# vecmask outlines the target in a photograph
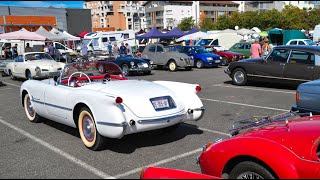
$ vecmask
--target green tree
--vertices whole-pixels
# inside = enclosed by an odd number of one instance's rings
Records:
[[[260,19],[260,15],[259,11],[246,11],[242,13],[241,16],[243,16],[243,21],[241,27],[245,28],[250,29],[253,27],[261,27]]]
[[[260,13],[260,18],[259,16],[260,24],[260,28],[265,30],[269,30],[275,28],[281,28],[282,26],[282,13],[280,12],[276,9],[273,9],[268,11]]]
[[[309,30],[313,30],[316,25],[320,24],[320,10],[318,9],[312,9],[312,10],[308,12],[308,17],[306,21],[306,27],[305,29]]]
[[[195,25],[195,21],[192,17],[191,15],[191,17],[187,17],[182,19],[178,25],[178,28],[183,31],[188,31],[192,29]]]
[[[283,25],[282,29],[305,29],[306,27],[306,22],[308,18],[308,13],[307,11],[291,5],[286,5],[283,10],[282,13],[283,16],[281,24]]]
[[[214,21],[206,16],[204,16],[200,18],[199,26],[200,30],[202,30],[207,31],[216,29],[216,27]]]
[[[232,29],[235,27],[233,26],[232,28],[232,24],[229,17],[227,16],[229,15],[223,14],[225,15],[220,15],[217,20],[216,25],[217,29],[221,30],[228,29]]]

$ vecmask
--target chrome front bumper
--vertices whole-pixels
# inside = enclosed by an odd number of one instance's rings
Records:
[[[134,72],[147,72],[152,70],[152,68],[147,67],[149,68],[147,68],[135,67],[134,68],[130,68],[129,71]]]
[[[229,68],[223,71],[225,72],[225,73],[229,75],[231,75],[231,70],[230,72]]]

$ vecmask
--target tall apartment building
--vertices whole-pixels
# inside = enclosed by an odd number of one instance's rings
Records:
[[[198,23],[201,16],[205,16],[215,21],[217,20],[218,16],[225,14],[230,14],[235,11],[240,11],[239,6],[240,4],[235,2],[229,1],[149,1],[143,4],[145,7],[145,12],[147,23],[147,29],[152,29],[150,28],[155,27],[161,30],[166,28],[170,29],[177,26],[183,18],[192,16],[196,23]],[[249,3],[244,3],[243,6],[248,8],[251,10],[256,10],[251,7]]]
[[[265,11],[270,10],[274,8],[274,9],[278,9],[280,12],[284,7],[286,5],[291,5],[301,8],[299,9],[307,8],[305,9],[314,8],[318,8],[319,6],[315,5],[318,3],[314,3],[317,1],[252,1],[249,3],[251,3],[253,8],[256,8],[261,11]]]
[[[115,30],[119,29],[124,30],[131,30],[138,31],[141,29],[145,29],[144,7],[142,5],[145,1],[85,1],[83,8],[87,9],[91,9],[92,23],[92,28],[105,28],[111,30]]]

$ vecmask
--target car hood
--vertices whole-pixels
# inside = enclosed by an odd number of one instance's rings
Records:
[[[143,59],[131,57],[126,57],[121,60],[129,61],[133,61],[137,63],[145,62],[145,60]]]
[[[270,140],[282,145],[303,159],[314,160],[315,151],[319,145],[320,139],[320,116],[315,116],[311,117],[305,117],[294,120],[289,120],[287,125],[286,122],[280,122],[274,123],[251,130],[238,135],[233,138],[252,137],[256,137]]]
[[[313,94],[319,91],[320,84],[320,80],[316,80],[312,81],[300,84],[297,89],[298,92],[312,93]]]
[[[214,59],[219,59],[220,57],[220,56],[215,54],[209,53],[201,53],[199,54],[194,54],[195,56],[199,56],[212,57]]]
[[[142,80],[124,80],[122,81],[112,81],[105,84],[101,83],[92,84],[87,86],[88,88],[100,91],[114,97],[121,97],[123,100],[123,104],[129,108],[137,117],[142,118],[150,118],[167,116],[172,115],[176,115],[184,110],[184,106],[177,97],[173,91],[166,87],[156,83],[148,81]],[[177,107],[169,110],[156,111],[155,110],[149,98],[161,97],[162,96],[171,96],[175,103]]]
[[[57,62],[53,60],[34,60],[32,61],[27,61],[28,64],[30,64],[38,66],[52,66],[50,65],[54,66],[58,66],[63,65],[63,63]]]

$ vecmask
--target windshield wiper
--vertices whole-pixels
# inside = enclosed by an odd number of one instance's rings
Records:
[[[290,112],[284,113],[274,116],[255,116],[248,118],[243,119],[238,121],[233,122],[236,123],[249,123],[243,126],[235,127],[234,123],[233,126],[231,129],[229,129],[231,136],[234,136],[238,134],[242,130],[254,127],[256,127],[269,123],[275,122],[286,121],[287,123],[289,117],[297,116],[297,115],[301,117],[308,116],[312,117],[312,113],[300,113],[296,111],[294,112]]]

